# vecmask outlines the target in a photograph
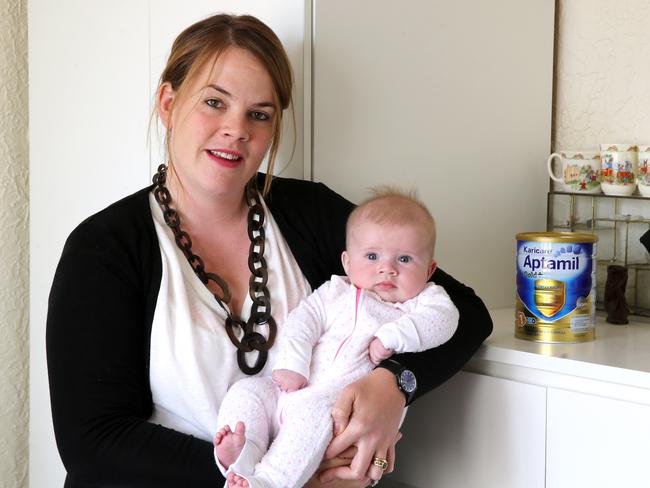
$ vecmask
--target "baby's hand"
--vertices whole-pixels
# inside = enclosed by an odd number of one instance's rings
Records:
[[[381,341],[377,338],[375,338],[370,342],[369,349],[369,354],[371,361],[375,364],[377,364],[393,355],[394,351],[390,349],[385,348]]]
[[[296,391],[307,385],[307,378],[300,374],[290,370],[283,369],[273,370],[272,377],[273,380],[283,392],[291,392]]]

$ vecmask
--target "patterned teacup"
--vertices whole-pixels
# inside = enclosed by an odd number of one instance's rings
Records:
[[[633,194],[636,188],[636,179],[638,163],[638,149],[636,145],[624,144],[600,144],[601,164],[601,187],[603,192],[607,195],[624,196],[628,196]]]
[[[589,193],[600,193],[600,155],[598,151],[562,151],[550,155],[547,161],[548,173],[553,180],[563,184],[563,190],[568,192]],[[562,177],[558,177],[554,174],[552,166],[553,160],[557,158],[561,161]]]
[[[638,161],[637,185],[641,195],[645,197],[650,197],[650,145],[638,145]]]

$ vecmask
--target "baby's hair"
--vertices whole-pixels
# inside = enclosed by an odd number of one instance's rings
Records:
[[[364,200],[351,212],[346,225],[346,239],[350,234],[351,229],[361,220],[365,220],[382,225],[386,224],[391,225],[418,225],[426,229],[429,235],[432,257],[435,249],[436,233],[436,225],[433,217],[426,206],[418,197],[415,189],[406,190],[395,186],[383,185],[368,189],[370,196]]]

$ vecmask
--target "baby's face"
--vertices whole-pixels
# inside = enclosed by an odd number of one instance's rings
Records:
[[[377,224],[369,221],[360,221],[349,231],[347,249],[342,256],[343,266],[352,283],[360,288],[373,291],[386,301],[393,302],[403,302],[415,296],[422,291],[435,268],[436,264],[432,257],[429,239],[425,231],[414,225]]]

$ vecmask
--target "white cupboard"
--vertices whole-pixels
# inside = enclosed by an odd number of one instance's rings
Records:
[[[30,253],[30,372],[29,483],[32,488],[62,487],[65,474],[55,443],[51,416],[45,350],[45,327],[49,289],[65,238],[81,220],[116,200],[146,185],[149,180],[149,153],[147,145],[147,128],[149,112],[149,57],[147,37],[148,2],[141,0],[126,2],[105,2],[78,0],[57,1],[29,0],[28,7],[29,53]]]
[[[461,373],[418,401],[411,407],[403,427],[404,437],[398,446],[397,470],[388,477],[400,488],[534,487],[557,488],[638,488],[650,486],[647,457],[650,434],[650,362],[646,353],[650,348],[650,320],[634,319],[626,326],[608,325],[598,316],[595,341],[575,344],[545,344],[516,339],[514,335],[514,309],[491,310],[495,330]]]
[[[650,442],[650,405],[640,404],[588,394],[548,388],[547,465],[547,488],[573,488],[583,486],[593,488],[609,488],[617,486],[628,488],[647,488],[650,484],[650,472],[648,468],[648,449]]]
[[[389,477],[408,486],[423,488],[441,487],[448,488],[476,487],[487,488],[544,488],[545,466],[546,393],[545,387],[473,373],[461,372],[410,407],[402,430],[404,435],[397,448],[397,470]]]

